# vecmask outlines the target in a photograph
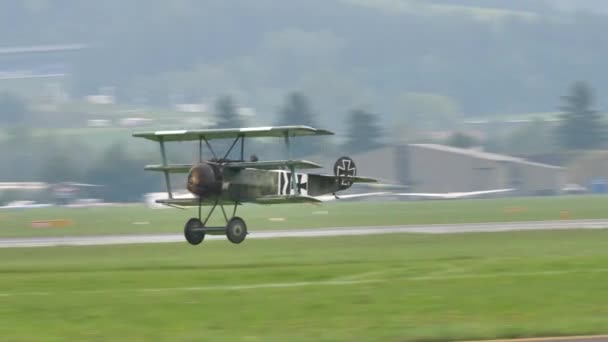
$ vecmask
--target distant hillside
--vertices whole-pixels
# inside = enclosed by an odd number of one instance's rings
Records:
[[[283,1],[261,0],[197,0],[129,2],[114,0],[89,2],[73,0],[63,1],[0,1],[0,46],[80,42],[93,46],[73,58],[74,72],[68,83],[72,94],[78,97],[95,92],[102,86],[115,87],[119,102],[167,106],[173,101],[210,102],[222,94],[232,93],[241,105],[256,108],[259,123],[273,123],[286,92],[299,89],[309,96],[322,124],[337,126],[343,122],[347,110],[361,106],[382,114],[384,123],[406,122],[414,126],[421,120],[444,122],[444,116],[490,116],[494,113],[541,112],[554,111],[570,82],[586,79],[596,90],[599,110],[607,105],[608,82],[603,74],[608,48],[604,43],[608,25],[605,14],[561,11],[579,2],[471,0],[455,1],[357,0],[303,0]],[[602,2],[584,2],[593,9],[608,7]]]

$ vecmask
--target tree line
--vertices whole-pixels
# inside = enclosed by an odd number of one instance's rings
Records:
[[[5,136],[0,145],[0,152],[3,158],[3,166],[0,170],[0,178],[4,181],[42,181],[51,183],[68,182],[81,182],[103,185],[98,188],[82,190],[90,195],[101,197],[108,201],[138,201],[143,193],[164,190],[163,177],[143,170],[144,165],[158,159],[158,147],[148,143],[143,150],[134,150],[124,143],[113,143],[101,150],[90,148],[86,136],[68,138],[49,134],[34,136],[29,126],[20,124],[18,113],[25,113],[29,112],[26,101],[12,95],[0,95],[0,122],[3,123]],[[355,153],[380,146],[383,138],[378,116],[363,109],[352,109],[345,124],[349,128],[348,140],[338,146],[334,146],[334,141],[323,137],[295,138],[292,144],[292,157],[314,156],[326,156],[338,151],[342,153]],[[287,95],[272,125],[304,125],[319,127],[317,113],[307,96],[296,91]],[[232,95],[226,95],[216,99],[213,110],[218,120],[213,128],[229,128],[261,125],[248,121],[238,113],[238,103]],[[261,154],[266,159],[277,158],[281,149],[282,143],[263,144],[252,138],[247,143],[247,151],[256,154]],[[192,150],[169,144],[168,148],[169,156],[182,162],[194,161]],[[212,141],[213,146],[219,150],[227,148],[226,143],[219,141]],[[178,185],[184,180],[176,179]]]
[[[484,144],[492,150],[523,155],[544,152],[556,152],[589,150],[606,148],[608,141],[608,128],[605,116],[594,108],[595,100],[592,88],[587,82],[579,81],[571,84],[566,95],[560,97],[561,103],[558,107],[559,112],[557,123],[550,122],[537,118],[512,133],[504,142],[510,146],[499,148],[490,144],[495,140],[491,137],[485,142],[477,141],[474,137],[457,131],[445,142],[449,145],[467,148]]]
[[[10,115],[18,111],[28,112],[27,106],[9,96],[0,95],[0,119],[6,128],[4,140],[0,147],[3,158],[3,167],[0,171],[0,178],[9,181],[44,181],[48,182],[77,181],[105,185],[95,192],[107,200],[126,201],[138,200],[142,193],[163,189],[162,178],[142,170],[144,165],[158,159],[158,152],[155,145],[144,152],[131,150],[123,143],[112,144],[101,151],[94,151],[79,139],[62,140],[52,136],[33,137],[26,126],[16,124],[16,119]],[[550,131],[544,132],[546,125],[541,122],[534,122],[515,133],[512,142],[520,145],[522,150],[532,152],[541,145],[551,145],[555,141],[554,151],[583,150],[605,148],[608,139],[605,120],[594,107],[593,89],[585,82],[577,82],[571,85],[566,95],[560,98],[560,121],[552,127]],[[406,137],[400,141],[387,133],[391,131],[382,122],[382,116],[364,107],[355,107],[348,112],[343,121],[344,140],[337,144],[334,139],[322,137],[294,139],[292,157],[313,157],[343,154],[354,154],[401,142],[429,142],[428,137],[421,140]],[[305,125],[319,127],[319,115],[308,97],[300,92],[292,92],[286,96],[277,113],[272,125]],[[215,128],[259,126],[259,122],[250,122],[238,113],[238,102],[232,95],[225,95],[215,100],[214,111],[218,119]],[[437,142],[466,148],[484,144],[490,151],[494,150],[489,141],[481,142],[470,136],[458,131],[446,140]],[[265,159],[276,158],[279,153],[278,148],[280,144],[263,144],[251,139],[246,150],[261,155]],[[169,152],[181,160],[193,160],[192,151],[177,148]],[[497,148],[495,152],[505,152]]]
[[[552,104],[562,85],[572,78],[571,69],[593,83],[601,93],[608,91],[608,85],[601,73],[608,47],[602,43],[608,27],[607,15],[600,13],[569,13],[556,11],[548,1],[524,0],[516,2],[494,1],[466,1],[452,7],[477,6],[531,12],[530,18],[515,15],[483,20],[465,12],[425,12],[424,1],[413,11],[390,10],[374,5],[377,1],[295,0],[287,2],[236,0],[227,2],[215,0],[170,2],[158,0],[128,3],[118,0],[85,2],[73,0],[57,1],[0,1],[0,40],[6,46],[80,42],[89,44],[89,48],[65,57],[73,72],[68,85],[73,96],[88,95],[105,86],[116,86],[118,99],[123,102],[146,100],[150,105],[165,106],[176,93],[187,101],[216,98],[227,91],[237,94],[242,101],[264,113],[270,112],[277,99],[277,89],[302,89],[315,99],[318,109],[324,112],[343,112],[349,109],[345,99],[354,98],[385,116],[382,121],[392,125],[391,117],[403,114],[408,108],[398,108],[411,93],[431,94],[442,97],[462,115],[489,116],[493,114],[543,110]],[[327,124],[339,124],[339,119],[332,116]],[[100,18],[112,18],[112,25]]]

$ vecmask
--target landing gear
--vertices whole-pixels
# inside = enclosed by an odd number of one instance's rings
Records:
[[[216,200],[203,222],[200,218],[201,211],[200,213],[201,204],[199,204],[199,218],[192,218],[185,223],[184,231],[184,235],[188,243],[192,245],[198,245],[203,241],[206,235],[226,235],[229,241],[235,244],[239,244],[245,240],[247,234],[247,225],[243,219],[235,216],[238,203],[235,203],[231,218],[229,219],[227,214],[222,204],[218,204],[219,200]],[[222,227],[208,227],[207,223],[214,210],[219,205],[226,221],[226,226]]]
[[[244,220],[239,217],[232,217],[228,222],[226,228],[226,235],[229,241],[235,244],[239,244],[245,240],[247,233],[247,227]]]
[[[186,222],[184,229],[184,234],[187,241],[189,243],[192,245],[197,245],[201,243],[204,239],[205,235],[204,226],[200,219],[196,218],[191,218]]]

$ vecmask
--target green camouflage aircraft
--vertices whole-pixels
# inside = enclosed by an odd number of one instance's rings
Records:
[[[337,199],[336,192],[348,189],[354,183],[360,182],[369,183],[377,180],[357,176],[355,163],[348,157],[340,157],[334,165],[334,175],[297,173],[296,169],[307,169],[322,168],[318,164],[304,160],[286,160],[258,161],[256,157],[248,161],[244,159],[245,138],[277,137],[283,139],[289,155],[290,139],[294,137],[333,135],[330,131],[304,126],[279,126],[271,127],[163,131],[135,133],[133,137],[139,137],[158,142],[161,150],[162,164],[145,166],[146,170],[159,171],[164,173],[168,198],[156,200],[157,203],[177,207],[198,206],[198,217],[191,218],[185,223],[184,233],[186,240],[193,245],[198,245],[203,241],[206,234],[219,235],[226,235],[229,241],[236,244],[241,243],[247,235],[247,225],[242,218],[235,216],[238,205],[246,202],[264,204],[301,203],[319,203],[330,194]],[[196,164],[168,164],[165,147],[165,142],[198,141],[199,159]],[[187,190],[194,195],[190,198],[174,198],[170,181],[170,173],[187,173]],[[218,157],[208,141],[216,139],[234,139],[222,158]],[[209,227],[205,225],[218,205],[227,223],[225,227]],[[227,159],[231,152],[240,141],[240,158],[235,160]],[[213,155],[211,160],[203,160],[203,142]],[[212,206],[205,218],[201,216],[201,206]],[[224,205],[233,205],[232,216],[227,215]]]

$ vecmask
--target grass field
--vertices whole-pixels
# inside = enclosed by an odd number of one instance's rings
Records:
[[[88,340],[93,341],[140,340],[195,341],[442,341],[462,339],[598,333],[608,333],[608,247],[608,231],[557,231],[444,235],[440,236],[398,235],[313,239],[253,240],[237,247],[225,241],[210,241],[200,248],[177,244],[91,247],[65,247],[0,250],[0,334],[3,340],[18,341]]]
[[[565,196],[541,198],[510,198],[486,200],[429,201],[393,202],[348,202],[325,204],[320,206],[310,205],[276,205],[272,206],[246,205],[240,207],[237,214],[246,220],[250,230],[258,230],[350,226],[419,224],[436,223],[469,223],[480,222],[546,220],[597,218],[608,218],[608,196]],[[180,233],[186,220],[192,216],[196,216],[196,210],[184,210],[172,209],[154,210],[139,206],[126,206],[122,207],[83,208],[56,208],[34,209],[22,211],[0,211],[0,237],[77,235],[165,233]],[[31,228],[32,220],[68,219],[72,222],[71,226],[63,228]],[[213,224],[223,224],[221,212],[217,211]]]

